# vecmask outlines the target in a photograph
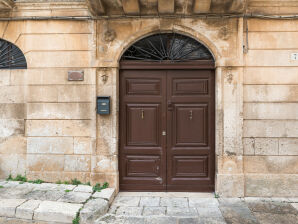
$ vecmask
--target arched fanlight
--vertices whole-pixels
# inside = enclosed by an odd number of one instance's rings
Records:
[[[160,34],[156,34],[142,39],[133,44],[124,54],[122,57],[122,60],[132,60],[155,61],[179,61],[202,60],[214,60],[212,55],[208,49],[205,46],[194,39],[180,34],[172,33],[164,33]]]
[[[27,63],[24,55],[22,51],[15,45],[5,40],[1,39],[0,40],[0,69],[26,69],[27,67]]]

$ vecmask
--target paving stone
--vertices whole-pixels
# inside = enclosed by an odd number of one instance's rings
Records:
[[[101,198],[107,200],[109,203],[110,204],[112,203],[116,193],[116,190],[113,188],[107,188],[105,189],[104,189],[99,192],[95,192],[92,196],[92,197],[97,198]]]
[[[274,202],[281,202],[288,203],[291,201],[287,198],[282,198],[274,197],[269,199],[271,200],[269,201]]]
[[[298,203],[298,198],[288,198],[290,202],[294,203]]]
[[[200,216],[198,219],[199,220],[199,224],[226,224],[227,222],[222,218],[214,218],[208,217],[210,218],[205,217],[201,218]],[[239,224],[244,224],[242,223],[236,223]]]
[[[116,214],[117,209],[121,207],[119,206],[115,206],[113,203],[112,205],[108,211],[108,213],[112,214]]]
[[[0,186],[5,186],[3,185],[7,184],[7,181],[0,181]]]
[[[75,192],[79,192],[92,193],[93,191],[92,187],[87,185],[80,185],[76,186],[73,190]]]
[[[243,203],[244,204],[233,205],[229,204],[225,204],[225,206],[221,205],[219,207],[224,218],[227,223],[232,224],[258,224],[258,222],[255,217],[251,212],[247,206]]]
[[[103,216],[94,222],[94,224],[121,224],[125,223],[125,218],[127,217],[122,217],[121,215],[121,217],[109,214],[107,214]]]
[[[199,219],[197,218],[180,218],[178,221],[179,224],[200,224]]]
[[[245,200],[244,199],[236,198],[220,198],[218,199],[219,205],[228,206],[244,206],[245,202]]]
[[[52,190],[59,190],[59,186],[58,184],[48,183],[43,183],[39,184],[36,184],[36,190],[47,190],[45,191]]]
[[[43,201],[39,206],[34,212],[34,217],[33,215],[34,220],[48,221],[52,222],[71,223],[74,218],[75,218],[76,214],[83,205],[81,204],[75,204],[62,202],[48,201]]]
[[[116,214],[116,215],[129,216],[140,216],[142,215],[143,207],[121,207],[117,209]]]
[[[160,202],[160,206],[173,207],[188,207],[188,202],[187,198],[161,198]]]
[[[20,185],[15,185],[12,187],[7,187],[0,189],[0,199],[26,199],[26,196],[24,196],[33,190],[33,187],[29,187]]]
[[[34,190],[34,191],[27,193],[25,196],[26,199],[31,199],[45,201],[56,201],[62,197],[65,193],[65,191],[58,190],[60,191],[51,190],[47,191],[43,190]]]
[[[176,224],[178,223],[178,219],[174,217],[145,217],[145,224]]]
[[[297,214],[297,210],[292,206],[288,203],[274,202],[249,202],[248,204],[247,202],[248,207],[254,212],[268,213],[277,214]]]
[[[197,216],[198,214],[196,208],[190,207],[192,208],[178,207],[167,207],[167,212],[166,214],[170,216],[182,216],[180,217],[189,216]]]
[[[247,202],[284,202],[288,203],[291,201],[287,198],[275,198],[265,197],[267,198],[261,197],[248,197],[244,198],[244,201]]]
[[[105,215],[108,210],[109,206],[108,201],[105,200],[100,198],[96,198],[96,199],[89,200],[84,206],[80,213],[80,223],[83,224],[92,224],[99,218],[103,215]]]
[[[25,199],[0,199],[0,216],[11,217],[15,217],[15,214],[16,208],[26,201]]]
[[[91,193],[77,192],[68,192],[62,196],[58,201],[62,202],[75,203],[82,203],[86,202],[86,201],[91,195]]]
[[[189,198],[189,207],[217,207],[219,204],[217,199],[213,198]]]
[[[128,197],[124,196],[126,197],[116,197],[113,203],[113,205],[118,206],[138,206],[140,201],[140,197]]]
[[[144,207],[143,214],[145,216],[158,216],[165,215],[166,211],[166,207]]]
[[[160,202],[160,197],[141,197],[140,202],[140,206],[148,206],[146,207],[153,206],[159,206]]]
[[[28,191],[24,192],[24,190],[16,189],[7,188],[4,188],[0,189],[0,199],[24,199],[26,194],[30,192],[31,191]]]
[[[27,201],[18,207],[17,206],[16,213],[16,218],[25,219],[33,219],[34,210],[38,207],[41,202],[40,200],[31,200]]]
[[[293,206],[298,212],[298,203],[291,203],[292,208]]]
[[[125,224],[146,224],[146,221],[144,217],[126,217],[124,223]]]
[[[47,191],[50,190],[55,190],[59,191],[72,190],[77,186],[75,185],[58,184],[45,183],[41,183],[43,184],[35,184],[35,190]]]
[[[42,221],[28,220],[14,218],[0,217],[0,224],[60,224],[62,223],[58,223],[56,222],[54,223],[50,222],[52,223]]]
[[[18,181],[8,181],[5,185],[5,187],[14,187],[19,185],[21,183]]]
[[[107,214],[106,214],[95,221],[94,224],[123,224],[125,221],[125,217],[116,217],[115,215]]]
[[[281,214],[263,213],[259,213],[257,212],[253,214],[257,217],[257,218],[260,224],[298,224],[298,216],[293,214]]]
[[[199,217],[209,217],[222,218],[222,216],[221,212],[218,207],[197,207],[197,212],[198,210]]]
[[[179,219],[179,224],[226,224],[226,223],[223,218],[210,218],[202,217],[204,218],[199,217],[201,218],[183,218]],[[241,224],[240,222],[239,224]]]

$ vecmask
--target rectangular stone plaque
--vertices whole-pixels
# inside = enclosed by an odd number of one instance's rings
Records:
[[[84,72],[83,70],[79,70],[77,71],[68,71],[68,81],[83,81],[84,79]]]

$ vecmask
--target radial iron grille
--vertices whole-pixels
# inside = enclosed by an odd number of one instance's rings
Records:
[[[0,40],[0,69],[26,69],[27,67],[27,65],[25,57],[21,50],[18,47],[11,43],[5,40],[1,39]]]
[[[203,45],[197,41],[189,37],[178,34],[173,33],[169,34],[158,34],[150,36],[140,40],[135,43],[126,51],[122,57],[122,60],[133,60],[156,61],[162,61],[166,60],[171,61],[179,61],[202,60],[213,60],[213,57],[209,50]]]

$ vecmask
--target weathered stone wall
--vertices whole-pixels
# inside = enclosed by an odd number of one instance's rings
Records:
[[[242,125],[243,121],[242,114],[242,100],[243,54],[242,50],[243,40],[243,22],[242,18],[224,19],[172,19],[158,18],[154,19],[127,19],[99,20],[97,23],[97,42],[98,46],[97,53],[98,57],[96,63],[99,68],[99,78],[104,73],[108,74],[109,80],[106,84],[99,79],[97,83],[97,90],[98,94],[108,94],[112,96],[112,117],[106,117],[98,116],[97,148],[97,152],[103,149],[106,156],[98,156],[108,162],[109,170],[113,172],[108,176],[115,178],[109,180],[118,185],[118,173],[117,169],[118,139],[118,106],[119,102],[118,91],[118,71],[119,61],[122,54],[133,42],[151,34],[162,32],[175,32],[193,37],[207,46],[214,55],[216,63],[216,152],[218,165],[217,168],[217,189],[222,195],[231,196],[244,196],[244,181],[242,157],[243,153],[242,140]],[[99,166],[98,171],[105,175],[106,170]],[[110,133],[107,133],[107,127]],[[98,146],[106,146],[101,148]]]
[[[2,38],[16,44],[25,54],[28,65],[28,70],[0,70],[0,105],[1,109],[0,126],[0,177],[4,178],[10,174],[25,173],[32,179],[38,178],[49,181],[66,180],[77,178],[84,182],[91,181],[91,183],[108,181],[111,186],[118,187],[118,161],[119,61],[122,54],[133,42],[151,34],[161,32],[176,32],[191,36],[206,45],[214,55],[216,62],[216,190],[223,196],[297,196],[298,157],[298,131],[297,114],[298,84],[297,61],[290,61],[290,55],[297,47],[298,21],[248,19],[248,52],[243,54],[243,45],[246,45],[245,21],[241,18],[220,19],[192,18],[177,19],[163,18],[125,18],[82,21],[17,21],[0,23],[0,34]],[[95,100],[97,95],[109,95],[112,99],[111,116],[97,116]],[[84,81],[67,81],[68,70],[84,70],[85,76]],[[103,74],[107,76],[106,83],[102,78]]]
[[[263,195],[264,196],[298,196],[298,86],[298,62],[291,60],[290,55],[297,49],[298,45],[297,39],[298,35],[298,21],[272,20],[262,20],[252,19],[248,21],[248,29],[249,49],[248,53],[245,57],[244,82],[244,136],[243,140],[244,144],[244,150],[245,194],[251,196]]]
[[[35,21],[27,21],[23,22],[1,22],[1,34],[3,38],[15,44],[24,52],[29,68],[25,70],[13,70],[1,71],[1,144],[1,152],[0,173],[1,177],[5,177],[10,173],[26,173],[29,178],[34,179],[40,178],[47,181],[68,180],[75,177],[85,182],[90,181],[91,163],[91,155],[95,148],[95,127],[96,123],[95,112],[95,101],[96,69],[91,67],[93,39],[93,29],[92,22]],[[67,81],[67,70],[84,70],[85,76],[83,81]]]

